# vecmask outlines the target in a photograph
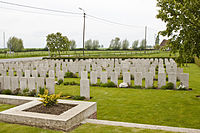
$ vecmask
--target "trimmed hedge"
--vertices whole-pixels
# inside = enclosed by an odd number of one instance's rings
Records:
[[[139,59],[149,59],[154,58],[152,59],[158,58],[162,58],[163,59],[167,58],[170,59],[171,58],[175,60],[177,58],[175,57],[149,57],[135,56],[116,56],[102,57],[88,56],[76,57],[73,56],[69,57],[43,57],[43,59],[52,59],[56,60],[56,59],[60,60],[71,59],[73,60],[80,59],[78,60],[83,59],[109,59],[107,58],[114,59],[126,59],[130,58]]]

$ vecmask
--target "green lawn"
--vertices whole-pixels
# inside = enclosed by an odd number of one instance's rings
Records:
[[[200,95],[200,67],[194,64],[190,64],[188,68],[184,67],[184,72],[190,72],[190,87],[194,90],[190,91],[183,91],[165,90],[143,89],[136,89],[114,88],[91,87],[91,96],[93,97],[90,101],[97,102],[97,108],[98,106],[97,115],[98,119],[127,122],[140,123],[160,125],[181,127],[194,128],[200,129],[200,98],[197,98],[196,95]],[[60,86],[56,86],[56,93],[62,92],[65,95],[79,95],[80,89],[79,91],[79,86],[66,86],[62,85]],[[79,82],[79,79],[65,79],[65,81],[69,81],[76,80],[76,82]]]
[[[111,133],[125,133],[123,132],[130,133],[166,133],[173,133],[171,132],[164,131],[158,130],[150,130],[146,129],[132,128],[123,127],[109,126],[105,125],[89,124],[85,124],[78,127],[78,128],[72,131],[72,133],[104,133],[102,132]],[[0,133],[14,133],[12,132],[19,133],[64,133],[63,131],[59,131],[53,130],[43,129],[35,127],[26,126],[24,125],[12,124],[1,122],[0,123]],[[0,104],[0,111],[1,111],[14,107],[14,105],[12,105]]]
[[[142,89],[111,88],[91,87],[91,96],[93,97],[90,101],[97,102],[97,115],[98,119],[138,123],[151,124],[159,125],[180,127],[195,128],[200,129],[200,98],[197,98],[196,95],[200,95],[200,67],[194,64],[190,64],[189,67],[184,67],[184,72],[190,72],[190,87],[194,90],[190,91],[184,91],[164,90]],[[97,133],[106,132],[118,132],[116,133],[125,132],[161,132],[156,130],[147,130],[141,129],[120,127],[116,127],[101,125],[85,124],[71,132],[75,133],[86,132],[93,132]],[[49,130],[45,130],[38,128],[25,126],[15,125],[14,128],[10,128],[13,124],[0,123],[0,132],[8,131],[6,132],[14,132],[15,130],[20,131],[24,129],[29,128],[24,131],[35,132],[41,132],[43,133],[48,132],[48,133],[53,131]],[[56,85],[56,93],[62,92],[65,95],[79,95],[79,86],[72,86]],[[0,110],[4,110],[10,107],[7,105],[0,105]],[[65,81],[74,81],[79,82],[80,79],[71,79],[65,79]]]
[[[154,50],[152,51],[147,51],[145,55],[144,51],[111,51],[87,51],[86,49],[85,54],[85,56],[100,57],[114,57],[121,56],[144,57],[169,57],[169,52],[163,51]],[[9,58],[17,58],[32,57],[36,57],[49,56],[49,52],[47,51],[33,51],[31,52],[16,52],[12,54],[6,54],[0,53],[0,59]],[[83,56],[83,52],[81,51],[65,51],[60,54],[65,55]],[[171,55],[174,57],[175,57],[175,55]]]

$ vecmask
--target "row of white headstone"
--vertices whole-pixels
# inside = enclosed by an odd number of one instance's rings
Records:
[[[49,90],[49,94],[54,94],[55,92],[55,78],[51,78],[51,77],[45,79],[44,77],[36,77],[38,78],[32,77],[27,77],[29,78],[23,77],[19,78],[18,76],[12,76],[14,77],[8,76],[0,76],[0,90],[8,89],[12,91],[13,93],[16,89],[20,88],[21,91],[23,91],[23,90],[28,88],[30,90],[28,91],[36,90],[36,92],[39,92],[39,88],[45,88]]]
[[[131,76],[135,77],[134,78],[134,85],[137,86],[142,86],[142,84],[143,76],[141,72],[136,72],[132,74],[131,72],[124,72],[123,75],[123,83],[128,83],[126,84],[131,85]],[[145,81],[145,88],[153,87],[154,78],[155,78],[153,73],[151,72],[147,72],[144,77]],[[189,86],[189,74],[187,73],[180,73],[179,76],[180,82],[182,82],[185,87],[188,88]],[[166,73],[158,73],[158,88],[160,88],[165,85],[166,85]],[[174,88],[176,88],[177,77],[176,73],[168,73],[168,82],[170,82],[174,84]],[[91,71],[90,74],[90,84],[97,84],[97,72],[95,71]],[[114,82],[118,87],[118,82],[119,74],[118,72],[111,72],[111,81]],[[108,75],[106,71],[102,71],[104,72],[101,72],[100,81],[102,83],[107,83],[108,81]],[[81,79],[83,79],[82,76],[81,74]],[[85,73],[87,73],[86,70]],[[84,79],[86,79],[85,77]]]

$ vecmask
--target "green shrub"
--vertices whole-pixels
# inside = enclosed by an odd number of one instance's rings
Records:
[[[132,86],[129,88],[140,89],[143,87],[141,86],[137,85],[139,86]]]
[[[53,105],[57,104],[57,100],[60,98],[61,94],[62,93],[49,95],[48,90],[49,89],[45,89],[45,91],[43,95],[40,95],[39,93],[40,98],[42,98],[42,100],[40,100],[43,104],[45,107],[55,106]]]
[[[30,89],[26,88],[22,91],[24,93],[21,93],[25,96],[28,96],[29,94],[29,90]]]
[[[40,87],[39,90],[39,94],[42,95],[44,94],[45,89]]]
[[[168,83],[167,83],[166,87],[167,85],[167,89],[174,89],[174,84],[170,82]]]
[[[77,78],[77,75],[71,72],[66,72],[64,78]]]
[[[70,82],[64,82],[64,85],[79,85],[79,83],[77,83],[74,81]]]
[[[11,95],[12,93],[13,92],[9,89],[4,89],[6,90],[2,90],[1,94],[2,92],[2,94]]]
[[[83,96],[73,96],[73,100],[84,100],[86,98]]]
[[[100,86],[101,84],[102,83],[98,83],[94,84],[89,85],[91,86]]]
[[[174,89],[174,84],[170,82],[168,83],[164,86],[161,87],[161,89],[166,89],[170,90]]]
[[[59,85],[63,83],[63,80],[61,78],[59,81],[58,79],[57,85]]]
[[[195,60],[195,64],[197,64],[200,68],[200,59],[196,57],[193,59]]]
[[[109,82],[104,84],[102,83],[99,85],[102,87],[117,87],[117,84],[116,86],[114,82]]]

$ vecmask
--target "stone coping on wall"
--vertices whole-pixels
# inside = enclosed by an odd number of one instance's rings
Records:
[[[58,100],[58,103],[78,105],[59,115],[57,115],[47,114],[22,111],[35,106],[42,103],[38,100],[41,98],[29,97],[19,96],[1,95],[0,96],[0,103],[3,104],[10,104],[19,105],[15,107],[1,112],[0,113],[0,121],[27,125],[52,129],[67,131],[78,125],[84,120],[91,117],[92,115],[95,119],[97,110],[97,106],[95,102],[76,101],[70,100]]]

